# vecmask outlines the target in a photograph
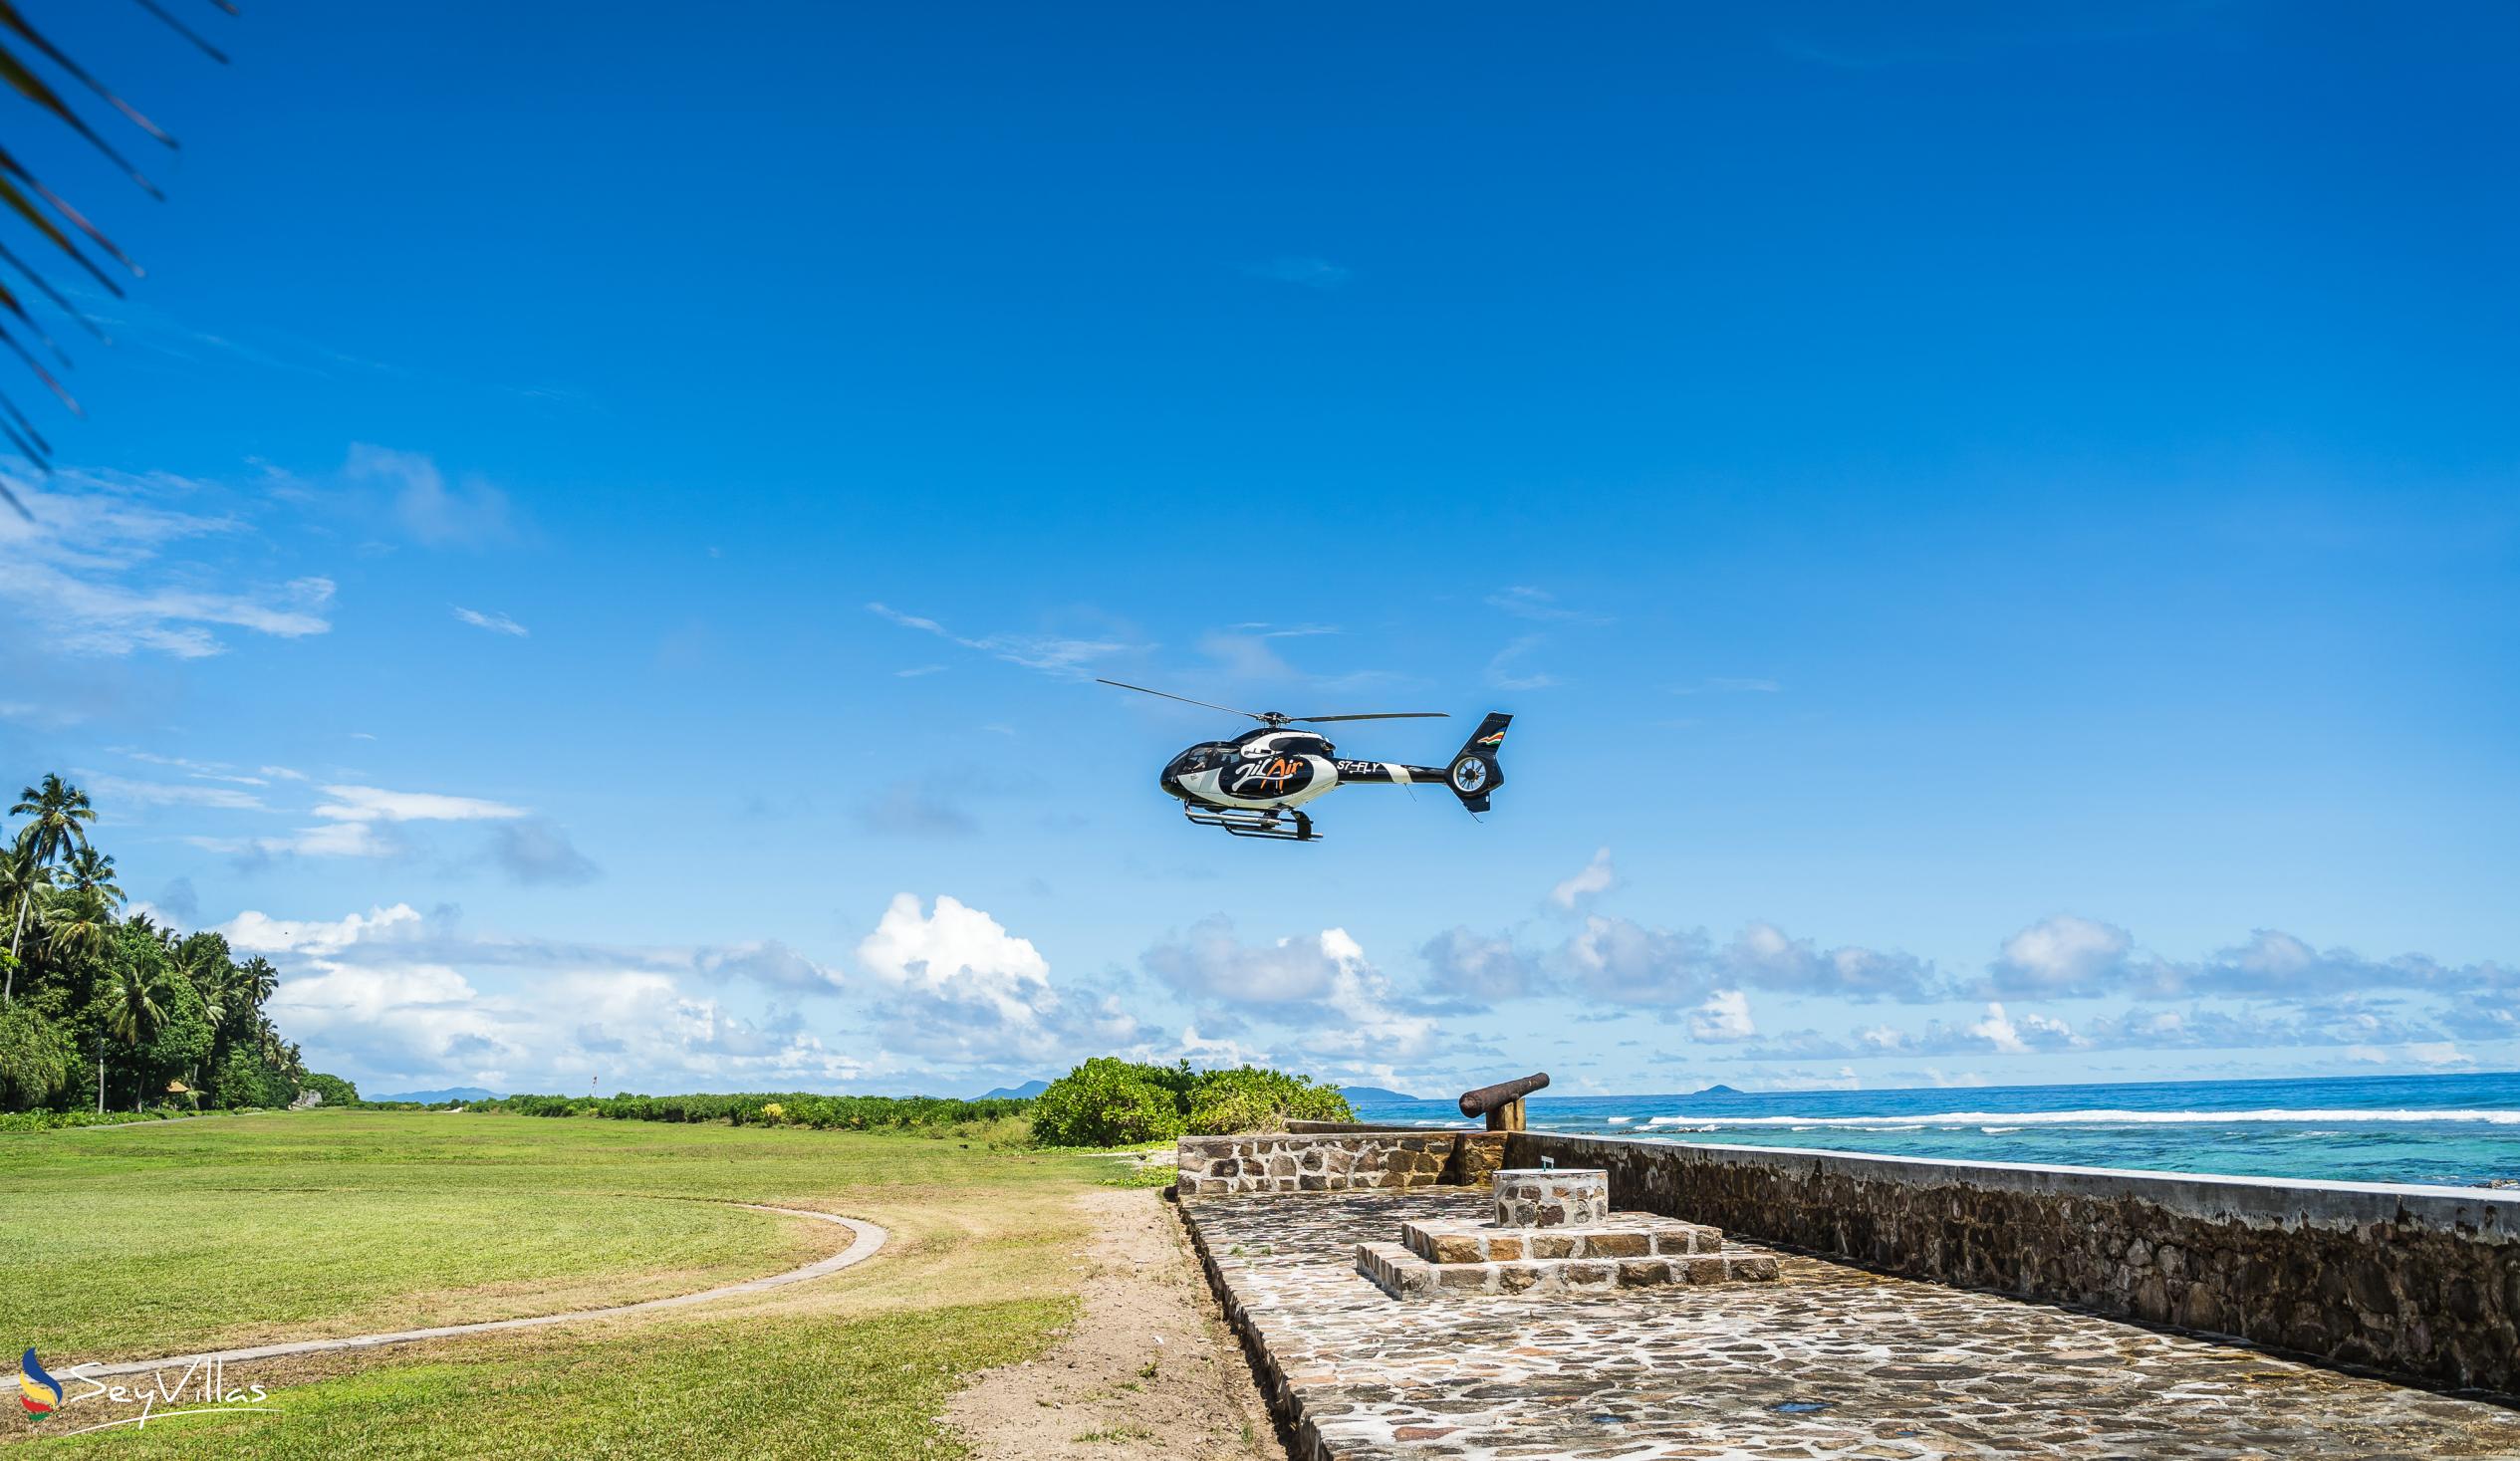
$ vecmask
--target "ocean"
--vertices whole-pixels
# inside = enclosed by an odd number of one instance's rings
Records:
[[[1883,1090],[1533,1097],[1526,1108],[1532,1129],[1701,1143],[1817,1148],[1902,1156],[2335,1180],[2465,1185],[2520,1179],[2520,1073],[2431,1076]],[[1359,1101],[1360,1120],[1432,1126],[1467,1124],[1448,1100]]]

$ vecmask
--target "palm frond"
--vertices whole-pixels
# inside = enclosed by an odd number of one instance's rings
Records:
[[[37,67],[39,61],[92,95],[143,134],[171,149],[177,145],[174,137],[30,23],[15,0],[0,0],[0,90],[11,92],[90,144],[153,199],[163,192],[73,107]],[[118,299],[125,292],[81,248],[78,235],[137,278],[142,270],[82,213],[36,177],[9,149],[0,145],[0,218],[12,216],[33,230]],[[15,405],[0,398],[0,438],[42,473],[51,472],[52,446]],[[105,333],[17,253],[0,244],[0,261],[29,281],[48,304],[77,321],[102,342]],[[30,313],[15,291],[0,285],[0,310],[66,368],[71,360]],[[0,326],[0,346],[15,354],[74,414],[81,413],[76,401],[16,334]],[[224,64],[226,56],[156,0],[133,0],[140,8],[215,61]],[[32,521],[31,513],[5,481],[0,481],[0,501]],[[207,0],[226,15],[239,13],[231,0]]]

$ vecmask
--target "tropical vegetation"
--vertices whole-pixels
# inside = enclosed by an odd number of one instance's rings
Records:
[[[0,1129],[73,1123],[67,1119],[4,1119],[6,1113],[53,1113],[286,1106],[317,1077],[306,1070],[299,1048],[282,1038],[265,1011],[280,982],[276,968],[258,955],[239,960],[221,935],[203,930],[184,935],[141,912],[126,912],[114,858],[89,839],[97,814],[87,793],[54,774],[21,791],[0,844],[0,926],[7,938],[0,965]]]
[[[1102,1056],[1085,1062],[1051,1084],[1032,1103],[1034,1139],[1045,1145],[1110,1147],[1172,1139],[1181,1135],[1284,1129],[1291,1120],[1354,1120],[1354,1111],[1340,1091],[1302,1076],[1252,1066],[1197,1072],[1185,1061],[1166,1067]]]

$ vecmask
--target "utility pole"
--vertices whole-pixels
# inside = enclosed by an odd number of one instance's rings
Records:
[[[100,1033],[98,1047],[98,1073],[97,1113],[103,1115],[105,1108],[105,1060],[106,1048],[104,1036]]]

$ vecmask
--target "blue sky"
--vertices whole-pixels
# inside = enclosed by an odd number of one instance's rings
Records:
[[[0,766],[88,784],[134,895],[281,962],[283,1028],[367,1088],[976,1090],[1105,1051],[1255,1059],[1427,1092],[1544,1066],[1571,1092],[2507,1068],[2519,1017],[2520,429],[2508,9],[2213,5],[1840,7],[1187,11],[1174,7],[345,7],[272,0],[211,26],[236,63],[213,68],[115,6],[43,18],[184,141],[154,206],[65,144],[40,159],[150,271],[77,352],[86,422],[49,421],[66,469],[0,529]],[[1453,722],[1346,727],[1343,753],[1434,761],[1491,707],[1518,715],[1493,816],[1379,787],[1333,794],[1319,847],[1248,844],[1182,825],[1154,772],[1229,721],[1092,685],[1097,673],[1264,710],[1448,710]]]

